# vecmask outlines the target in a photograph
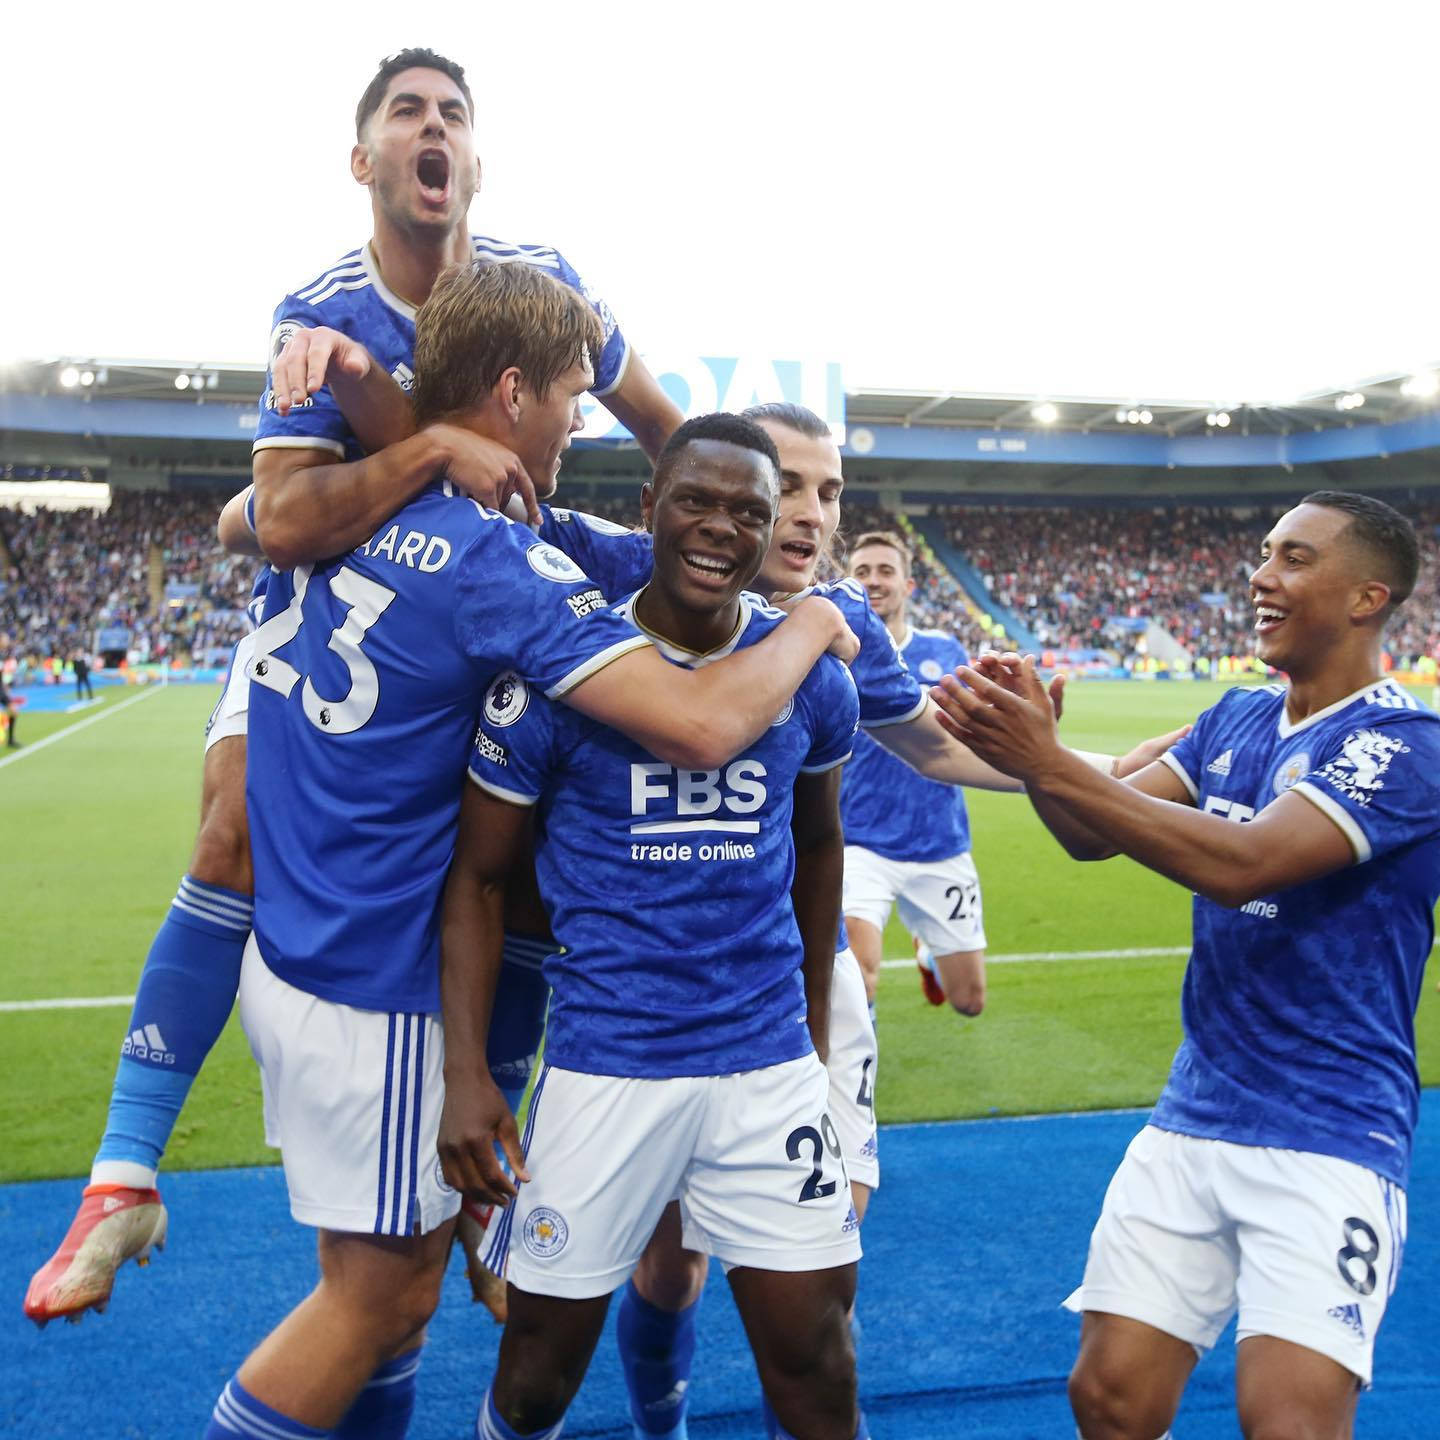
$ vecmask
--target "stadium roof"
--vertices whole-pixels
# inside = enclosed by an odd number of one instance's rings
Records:
[[[846,425],[1012,430],[1132,433],[1138,429],[1170,435],[1200,434],[1216,429],[1234,434],[1287,434],[1411,419],[1435,407],[1440,394],[1440,367],[1431,371],[1379,375],[1348,391],[1316,391],[1282,405],[1218,404],[1138,396],[1097,397],[935,392],[880,389],[846,390]],[[0,371],[0,393],[95,395],[189,402],[252,401],[263,387],[263,367],[199,362],[63,358],[52,361],[19,364]]]

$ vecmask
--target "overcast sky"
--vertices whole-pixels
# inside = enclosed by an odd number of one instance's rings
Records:
[[[261,362],[275,302],[369,236],[368,196],[348,176],[354,104],[382,54],[427,43],[464,63],[475,91],[485,180],[470,217],[477,232],[558,246],[607,300],[644,354],[839,359],[849,386],[1219,402],[1278,400],[1440,361],[1433,94],[1440,11],[1434,4],[930,4],[670,3],[382,6],[79,5],[11,6],[3,25],[0,360],[59,356]]]

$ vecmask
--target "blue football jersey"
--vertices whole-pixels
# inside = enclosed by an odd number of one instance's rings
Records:
[[[864,588],[849,578],[835,582],[815,584],[806,593],[821,595],[837,606],[860,642],[860,652],[850,664],[860,703],[860,725],[867,728],[906,722],[919,716],[925,709],[928,695],[908,670],[884,621],[874,612]]]
[[[854,755],[845,772],[842,784],[842,811],[847,842],[891,859],[917,862],[944,859],[970,851],[970,832],[963,788],[933,781],[919,774],[869,736],[862,734],[857,740]],[[954,637],[942,631],[911,628],[899,652],[909,672],[930,685],[969,660],[966,650]]]
[[[515,670],[545,695],[561,696],[611,660],[648,642],[568,558],[521,527],[438,484],[429,486],[362,546],[322,566],[272,573],[251,667],[247,795],[255,876],[255,936],[269,968],[299,988],[339,1003],[383,1011],[432,1012],[439,1009],[438,921],[442,885],[450,861],[466,765],[482,697],[498,673]]]
[[[653,538],[647,531],[630,529],[607,519],[571,509],[541,505],[542,523],[538,531],[541,538],[568,554],[610,599],[617,601],[637,591],[649,581],[653,570]]]
[[[412,387],[416,308],[390,291],[383,282],[372,249],[367,243],[282,300],[276,310],[267,361],[271,366],[296,328],[326,325],[359,341],[407,392]],[[472,235],[474,258],[491,263],[528,263],[583,294],[604,325],[605,341],[600,354],[593,358],[596,378],[593,393],[603,397],[622,383],[629,347],[608,306],[591,292],[561,253],[548,246],[512,244]],[[349,461],[365,454],[326,386],[283,418],[275,411],[268,371],[253,449],[282,447],[327,449]]]
[[[1322,810],[1345,833],[1356,863],[1341,871],[1229,909],[1197,895],[1193,908],[1193,947],[1181,998],[1184,1037],[1152,1119],[1161,1128],[1245,1144],[1318,1152],[1358,1163],[1403,1186],[1406,1182],[1419,1097],[1413,1019],[1433,938],[1433,910],[1440,891],[1440,721],[1399,684],[1383,679],[1297,724],[1287,720],[1283,685],[1231,689],[1164,758],[1202,810],[1243,824],[1279,796],[1292,790]]]
[[[854,686],[844,665],[824,655],[764,735],[719,771],[674,770],[622,735],[542,697],[514,676],[501,677],[486,697],[471,763],[471,778],[491,794],[536,809],[536,869],[556,938],[566,949],[544,964],[553,992],[546,1036],[547,1061],[585,1073],[645,1077],[733,1073],[781,1063],[811,1051],[801,974],[802,944],[790,899],[795,860],[790,826],[796,775],[840,765],[849,754],[859,712]],[[670,661],[694,667],[761,640],[783,617],[755,597],[745,596],[736,633],[726,645],[702,658],[656,641]],[[631,612],[628,600],[614,608],[617,623]]]

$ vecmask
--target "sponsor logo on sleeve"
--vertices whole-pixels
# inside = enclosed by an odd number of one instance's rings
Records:
[[[588,578],[580,567],[559,549],[544,542],[536,542],[528,547],[526,554],[527,561],[534,572],[544,578],[560,583],[574,583]]]
[[[605,606],[606,598],[599,588],[591,588],[570,596],[566,597],[566,603],[577,619],[583,619]]]
[[[1319,773],[1332,787],[1356,805],[1367,806],[1384,786],[1384,778],[1395,756],[1409,752],[1410,747],[1394,735],[1371,729],[1365,729],[1353,733],[1344,740],[1340,754],[1326,763]]]
[[[514,671],[507,671],[497,676],[487,691],[483,707],[484,719],[493,726],[504,727],[513,724],[520,719],[528,705],[529,694],[527,682]]]
[[[497,766],[507,766],[507,750],[482,731],[477,733],[475,744],[477,752],[481,758]]]

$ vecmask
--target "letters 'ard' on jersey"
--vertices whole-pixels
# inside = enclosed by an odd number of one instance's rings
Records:
[[[842,784],[842,810],[847,844],[859,846],[890,859],[913,862],[945,859],[968,852],[972,845],[963,788],[928,780],[867,735],[858,736],[854,756],[846,768]],[[926,686],[935,684],[944,675],[969,662],[965,647],[944,631],[911,628],[899,650],[908,672]]]
[[[515,670],[541,695],[560,696],[618,656],[649,643],[565,555],[503,517],[432,484],[359,548],[323,566],[271,574],[262,623],[254,634],[247,781],[256,885],[254,932],[267,965],[291,984],[332,1001],[380,1011],[433,1012],[439,1009],[438,914],[477,717],[486,691],[500,672]]]
[[[1354,1161],[1404,1186],[1418,1104],[1413,1018],[1433,937],[1433,909],[1440,890],[1440,720],[1393,680],[1381,680],[1295,725],[1287,721],[1283,685],[1230,690],[1164,758],[1203,811],[1245,824],[1290,790],[1328,815],[1349,841],[1356,863],[1338,872],[1230,909],[1199,896],[1194,899],[1194,945],[1182,992],[1184,1038],[1152,1120],[1162,1128],[1241,1143],[1312,1151]]]
[[[833,768],[849,756],[859,711],[854,686],[843,664],[824,655],[763,736],[723,768],[709,771],[675,770],[614,731],[549,701],[512,677],[502,677],[487,693],[471,763],[471,778],[489,792],[512,803],[537,805],[537,873],[563,953],[546,962],[545,972],[554,989],[547,1029],[547,1060],[586,1073],[652,1077],[727,1073],[781,1063],[810,1051],[800,970],[803,953],[789,894],[793,877],[792,790],[797,774]],[[747,595],[735,637],[703,659],[656,642],[674,664],[706,663],[761,640],[783,616]]]
[[[339,330],[365,346],[372,356],[407,392],[414,383],[415,308],[386,288],[368,242],[283,300],[275,312],[266,366],[272,366],[295,328],[325,326]],[[621,384],[628,358],[628,344],[607,304],[588,289],[578,274],[559,252],[548,246],[511,244],[480,236],[472,236],[473,257],[487,263],[526,263],[582,293],[602,322],[606,341],[595,360],[595,395],[603,397]],[[326,386],[282,418],[274,407],[268,367],[254,448],[316,448],[329,450],[346,460],[360,459],[364,452]]]

